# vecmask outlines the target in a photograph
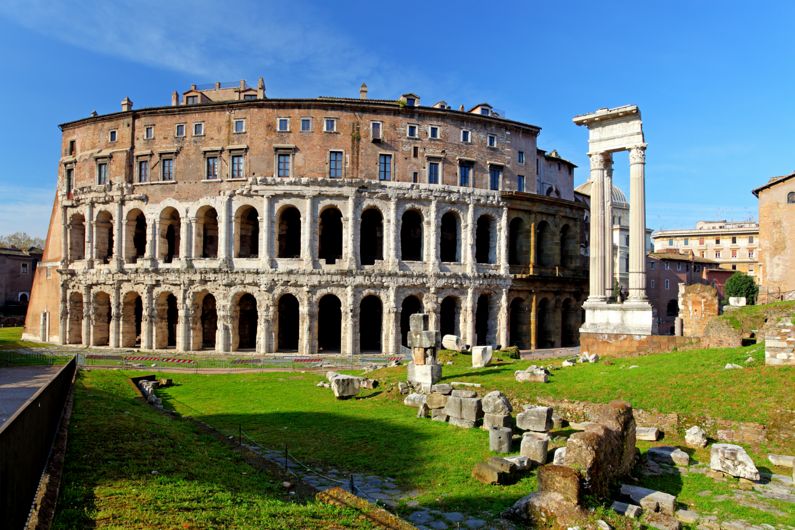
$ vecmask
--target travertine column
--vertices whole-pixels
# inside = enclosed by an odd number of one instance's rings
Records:
[[[192,309],[188,299],[188,294],[187,290],[183,288],[179,294],[179,298],[178,302],[179,306],[177,327],[176,350],[186,352],[192,349],[191,341],[192,335],[191,331],[192,327]]]
[[[270,333],[270,326],[272,319],[272,310],[270,300],[260,296],[258,300],[258,323],[256,343],[256,352],[260,354],[268,353],[268,340]]]
[[[153,343],[155,312],[153,304],[153,295],[154,285],[147,285],[144,294],[142,301],[142,327],[141,348],[144,350],[151,350],[153,347]]]
[[[462,240],[464,253],[463,254],[463,258],[465,265],[465,270],[471,274],[476,273],[475,254],[474,250],[475,238],[475,216],[474,207],[470,202],[467,207],[467,213],[466,224],[462,228]],[[470,337],[470,342],[472,338]]]
[[[497,261],[500,265],[500,274],[509,274],[508,249],[509,238],[508,215],[508,210],[506,206],[503,206],[497,236]]]
[[[260,243],[260,254],[261,268],[267,269],[271,267],[271,259],[272,255],[271,244],[271,228],[270,196],[266,195],[263,198],[262,212],[260,218],[261,222]]]
[[[386,233],[388,234],[387,245],[387,254],[385,257],[387,261],[388,265],[391,270],[395,270],[397,267],[399,252],[399,222],[397,212],[397,200],[391,200],[390,205],[387,222]]]
[[[438,201],[434,198],[431,202],[426,228],[428,236],[426,239],[427,245],[426,252],[422,254],[427,257],[427,270],[431,273],[439,270],[439,231],[438,208]]]
[[[123,251],[124,246],[123,219],[123,205],[120,199],[116,206],[116,213],[114,221],[113,261],[112,262],[115,270],[120,270],[124,262]]]
[[[61,281],[60,298],[59,339],[59,344],[68,344],[68,339],[69,311],[70,310],[68,300],[68,290],[65,281]]]
[[[91,288],[90,286],[85,286],[83,290],[83,311],[82,334],[82,346],[91,346],[91,335],[93,308],[93,304]]]
[[[302,242],[301,257],[303,258],[305,268],[310,269],[314,268],[315,259],[317,254],[316,249],[316,240],[313,236],[316,230],[316,225],[314,211],[314,203],[313,196],[309,195],[305,201],[305,213],[302,228]]]
[[[509,321],[508,323],[509,314],[508,299],[507,297],[508,289],[502,289],[500,294],[497,333],[496,341],[504,348],[508,346],[508,335]]]
[[[605,232],[604,236],[605,276],[605,294],[608,299],[613,296],[614,275],[613,246],[613,222],[612,191],[613,163],[611,154],[605,153],[605,160],[604,183],[604,208]]]
[[[317,319],[317,308],[308,287],[302,297],[303,299],[299,309],[299,353],[305,355],[316,353],[316,347],[317,343],[313,329]]]
[[[61,210],[62,230],[61,253],[61,265],[64,266],[69,263],[69,224],[67,219],[68,211],[66,207],[62,207]]]
[[[109,341],[108,343],[111,348],[118,348],[120,343],[121,311],[120,291],[118,285],[113,288],[111,295],[110,303],[111,319],[109,328]]]
[[[605,265],[604,246],[605,227],[604,206],[604,177],[606,164],[608,156],[603,153],[589,153],[591,172],[590,225],[590,249],[589,294],[588,301],[595,302],[605,302]]]
[[[384,313],[386,317],[386,323],[384,336],[386,339],[384,344],[388,354],[393,355],[399,355],[401,351],[400,336],[400,312],[396,302],[396,291],[394,286],[390,286],[387,294]]]
[[[475,332],[476,298],[473,287],[467,289],[465,304],[463,309],[464,315],[464,322],[465,326],[462,329],[463,338],[465,343],[474,346],[475,344]]]
[[[435,287],[430,287],[429,291],[423,296],[423,302],[424,312],[429,315],[429,326],[431,330],[439,331],[439,322],[440,324],[439,314],[440,306],[437,291]]]
[[[346,287],[346,297],[345,302],[342,307],[342,321],[343,331],[341,339],[341,353],[352,355],[359,352],[359,348],[358,337],[356,333],[357,328],[356,324],[358,313],[355,309],[355,299],[353,286]]]
[[[232,239],[231,235],[233,222],[231,216],[231,197],[227,195],[223,198],[220,209],[218,223],[219,221],[219,241],[218,245],[219,257],[221,261],[228,261],[232,254],[230,251],[232,244]]]
[[[193,238],[192,229],[192,225],[189,218],[185,213],[180,220],[181,225],[180,228],[180,244],[179,253],[181,260],[181,266],[184,268],[191,265],[192,251],[192,244]]]
[[[93,203],[89,202],[87,206],[87,212],[85,222],[85,249],[84,254],[86,261],[86,265],[88,268],[92,268],[95,255],[94,244],[94,212]]]
[[[645,154],[646,144],[641,144],[630,149],[630,221],[629,234],[630,238],[629,251],[629,301],[646,301],[645,285],[646,281],[645,274],[645,235],[646,231],[645,208]]]
[[[231,351],[231,319],[229,303],[228,302],[217,299],[217,319],[216,342],[216,352],[221,353],[225,353]]]
[[[348,269],[356,269],[358,261],[357,256],[357,249],[354,243],[357,239],[356,234],[358,233],[359,225],[356,209],[356,198],[353,194],[348,198],[347,213],[343,219],[343,259]]]

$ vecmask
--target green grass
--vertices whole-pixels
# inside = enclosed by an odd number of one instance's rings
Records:
[[[781,301],[768,304],[756,305],[751,305],[733,309],[718,318],[726,321],[731,327],[745,333],[749,333],[753,330],[761,330],[765,323],[765,319],[770,316],[785,315],[789,312],[795,318],[795,301]]]
[[[20,340],[23,331],[23,327],[8,327],[6,328],[0,328],[0,349],[11,349],[33,347],[41,346],[41,344],[33,342]]]
[[[280,482],[253,468],[227,446],[208,435],[201,433],[189,422],[172,419],[153,410],[138,397],[125,374],[113,371],[82,371],[78,377],[62,486],[54,526],[60,528],[110,527],[115,528],[307,528],[370,527],[355,512],[312,502],[298,504],[285,497]]]

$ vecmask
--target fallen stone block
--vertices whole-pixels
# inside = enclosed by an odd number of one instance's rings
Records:
[[[508,415],[498,414],[491,414],[487,413],[483,415],[483,429],[487,430],[493,427],[506,427],[511,428],[513,424],[512,416]]]
[[[527,408],[522,412],[517,415],[516,422],[518,428],[522,430],[540,432],[548,432],[552,427],[552,408],[543,406]]]
[[[399,392],[401,395],[405,395],[409,393],[410,391],[409,383],[401,381],[399,382],[398,383],[398,388]]]
[[[647,512],[644,517],[644,520],[649,527],[659,530],[680,530],[681,524],[674,516],[664,513],[649,513]]]
[[[502,458],[497,457],[493,457],[485,461],[479,462],[473,469],[472,474],[474,478],[486,484],[501,485],[512,484],[518,479],[516,465]]]
[[[675,466],[688,467],[690,458],[687,453],[675,447],[663,446],[649,448],[646,454],[648,458],[660,464]]]
[[[566,451],[566,447],[560,447],[555,449],[553,457],[553,464],[558,465],[564,465]]]
[[[461,404],[462,398],[457,396],[449,396],[443,410],[448,416],[455,417],[461,417]]]
[[[545,434],[532,432],[524,432],[520,447],[520,454],[528,458],[532,461],[540,465],[547,463],[549,436]]]
[[[570,367],[575,366],[576,362],[576,359],[575,361],[569,360],[564,360],[561,364],[562,367]]]
[[[421,405],[426,403],[426,394],[412,393],[407,395],[404,399],[404,404],[408,406],[416,407],[420,407]]]
[[[519,370],[515,372],[515,381],[522,383],[526,382],[547,383],[548,381],[548,375],[544,372],[531,372]]]
[[[448,334],[443,336],[441,342],[442,348],[453,351],[460,352],[464,349],[464,344],[460,337],[453,335]]]
[[[636,427],[636,439],[646,441],[655,441],[659,440],[660,435],[660,431],[655,427]]]
[[[611,509],[617,513],[626,517],[637,519],[642,513],[642,508],[639,506],[618,501],[614,501],[611,505]]]
[[[502,453],[510,453],[512,448],[512,429],[505,427],[492,427],[489,431],[489,447],[490,451]]]
[[[675,512],[675,517],[682,523],[691,525],[697,523],[700,515],[696,512],[691,510],[680,509]]]
[[[452,390],[451,395],[452,397],[467,398],[476,398],[478,395],[476,391],[470,390],[458,389],[456,390]]]
[[[362,388],[376,388],[379,382],[360,377],[341,374],[334,372],[327,372],[326,376],[328,380],[335,397],[339,399],[349,398],[357,395]]]
[[[548,492],[557,492],[567,501],[574,504],[578,504],[580,499],[580,477],[578,472],[571,467],[548,464],[540,467],[538,473],[539,491]]]
[[[483,417],[482,403],[480,398],[461,398],[460,417],[467,420],[477,421]]]
[[[427,418],[430,414],[430,409],[425,402],[418,407],[417,418]]]
[[[727,363],[724,367],[724,369],[742,369],[742,366],[738,365],[734,363]]]
[[[449,384],[438,383],[433,385],[431,389],[433,393],[434,392],[445,395],[450,395],[453,389],[451,385]]]
[[[522,456],[514,456],[512,457],[502,457],[506,460],[516,465],[516,470],[522,472],[532,470],[533,462],[526,457]]]
[[[425,402],[430,409],[440,409],[445,407],[449,398],[448,396],[440,393],[432,392],[426,396]]]
[[[489,414],[493,414],[506,415],[511,413],[513,409],[507,397],[502,393],[498,391],[494,391],[485,395],[482,399],[482,408],[484,413]]]
[[[569,422],[569,428],[576,431],[584,431],[590,426],[595,424],[594,422],[586,421],[584,422]]]
[[[492,346],[476,346],[472,348],[472,368],[482,368],[486,366],[491,362],[493,355],[493,350]]]
[[[448,423],[457,427],[470,429],[476,427],[476,422],[471,420],[461,419],[463,418],[457,417],[449,416]]]
[[[568,500],[560,493],[553,491],[544,491],[534,493],[518,501],[510,511],[519,515],[530,522],[529,526],[533,528],[562,527],[575,527],[583,523],[587,514],[579,505]]]
[[[706,447],[708,441],[706,433],[701,427],[697,426],[693,426],[685,431],[685,441],[688,446],[696,448],[701,448]]]
[[[768,460],[774,465],[784,467],[788,467],[792,468],[795,467],[795,456],[786,455],[768,454]]]
[[[637,486],[622,484],[620,491],[622,495],[625,495],[641,506],[646,513],[659,511],[665,514],[672,516],[675,512],[676,498],[672,495],[666,493]]]
[[[432,421],[447,422],[450,417],[446,414],[445,414],[443,409],[431,409],[431,417]]]
[[[744,478],[755,481],[760,480],[760,475],[758,470],[751,459],[743,448],[737,445],[729,444],[713,444],[711,447],[710,468],[715,471],[719,471],[737,477]]]

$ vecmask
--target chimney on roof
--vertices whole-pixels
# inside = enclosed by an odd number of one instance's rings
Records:
[[[368,89],[367,85],[363,82],[361,86],[359,91],[360,99],[367,99],[368,97]]]
[[[246,81],[244,80],[240,80],[240,84],[239,87],[241,91],[245,90],[247,88]]]
[[[219,81],[218,80],[215,84],[215,90],[220,90],[221,88],[221,82]]]
[[[171,103],[172,106],[178,106],[179,102],[179,96],[178,91],[175,90],[172,94]]]
[[[127,112],[132,110],[133,106],[133,101],[128,98],[130,97],[125,97],[121,102],[121,106],[122,112]]]
[[[265,99],[265,85],[264,78],[259,76],[257,88],[258,92],[258,96],[257,94],[258,99]]]
[[[459,111],[465,111],[465,108],[463,104],[461,104],[459,108]]]
[[[197,85],[196,84],[192,84],[190,88],[190,90],[196,91],[195,90],[197,89]]]

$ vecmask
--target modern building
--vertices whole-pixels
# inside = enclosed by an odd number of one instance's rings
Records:
[[[731,222],[723,221],[698,221],[694,229],[672,230],[658,230],[652,236],[655,253],[667,250],[677,250],[693,252],[696,256],[712,260],[718,263],[720,267],[729,270],[744,272],[751,276],[758,276],[759,242],[759,223],[750,221],[740,222]]]
[[[28,306],[35,271],[42,256],[42,250],[34,247],[24,250],[13,248],[0,248],[0,310],[6,311],[23,306]]]
[[[753,194],[758,198],[759,216],[759,258],[758,279],[760,286],[760,301],[769,301],[785,299],[795,299],[795,172],[791,174],[772,178],[764,185],[753,190]]]
[[[415,93],[391,100],[370,99],[364,84],[358,98],[270,99],[261,78],[256,89],[245,84],[198,86],[172,97],[171,105],[137,110],[126,97],[119,112],[64,123],[55,202],[44,257],[35,278],[25,335],[60,343],[151,349],[321,353],[400,352],[405,342],[410,313],[428,312],[434,329],[460,335],[469,344],[514,344],[526,349],[576,344],[587,280],[578,255],[584,207],[573,199],[572,172],[537,148],[539,127],[506,119],[486,104],[455,111],[443,101],[426,107]]]

